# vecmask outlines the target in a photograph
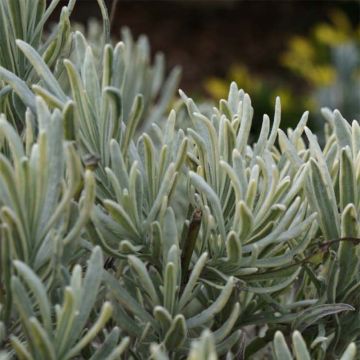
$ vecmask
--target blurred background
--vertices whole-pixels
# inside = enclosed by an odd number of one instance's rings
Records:
[[[112,16],[112,34],[115,39],[120,40],[120,27],[128,26],[136,39],[141,34],[146,34],[149,39],[152,52],[162,51],[165,55],[169,69],[178,64],[182,67],[182,80],[180,86],[189,95],[199,100],[217,100],[227,95],[228,87],[232,79],[250,95],[255,109],[255,118],[261,119],[263,113],[273,114],[275,96],[281,95],[283,114],[283,126],[288,126],[297,121],[305,109],[310,110],[313,118],[318,119],[321,106],[339,109],[349,121],[360,118],[360,1],[290,1],[257,1],[225,0],[221,1],[191,0],[145,1],[119,0]],[[90,18],[101,18],[96,0],[78,0],[73,16],[74,20],[88,27]],[[107,0],[109,13],[113,6],[113,0]]]

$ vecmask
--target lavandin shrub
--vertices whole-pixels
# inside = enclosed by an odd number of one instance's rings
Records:
[[[320,328],[318,336],[323,338],[322,350],[325,351],[329,347],[333,350],[338,348],[342,351],[350,339],[355,340],[359,337],[359,303],[356,295],[359,284],[359,255],[357,246],[359,235],[359,181],[360,177],[359,168],[360,151],[359,142],[360,129],[358,121],[353,121],[351,125],[342,117],[339,111],[332,112],[326,108],[321,110],[327,121],[326,143],[322,151],[319,146],[315,137],[308,128],[304,129],[310,145],[306,151],[307,155],[301,156],[296,155],[294,151],[294,144],[282,133],[284,151],[292,158],[292,166],[297,167],[303,163],[307,164],[308,179],[305,188],[310,207],[318,213],[318,225],[317,236],[328,241],[327,245],[329,252],[316,265],[319,270],[318,274],[313,267],[306,268],[309,274],[308,285],[313,287],[313,292],[322,302],[333,303],[337,302],[346,303],[353,306],[354,312],[346,313],[335,318],[332,326],[328,323],[326,329]]]
[[[147,40],[143,37],[135,43],[127,29],[123,34],[123,42],[107,45],[109,24],[103,1],[98,0],[105,20],[101,40],[88,42],[82,33],[72,31],[67,18],[76,2],[71,0],[53,34],[44,43],[33,22],[34,11],[42,22],[58,3],[53,0],[46,11],[44,0],[13,1],[0,0],[1,18],[13,23],[8,28],[16,32],[5,37],[7,44],[0,65],[0,191],[1,259],[0,290],[0,358],[43,359],[217,359],[253,358],[300,359],[355,359],[359,332],[359,280],[358,234],[360,134],[358,121],[349,125],[338,112],[323,111],[327,120],[325,148],[320,148],[316,138],[306,127],[308,112],[304,113],[295,129],[280,130],[281,110],[280,99],[276,100],[274,118],[264,115],[260,135],[254,140],[249,137],[254,115],[250,97],[233,83],[228,96],[212,109],[196,104],[181,91],[178,106],[167,115],[179,77],[179,70],[175,68],[165,81],[164,59],[160,54],[151,65]],[[61,52],[58,47],[66,38],[67,52]],[[292,337],[291,350],[285,339]],[[14,14],[15,4],[22,15]]]

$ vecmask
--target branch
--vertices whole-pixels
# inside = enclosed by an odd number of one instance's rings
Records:
[[[182,270],[182,284],[186,283],[188,279],[188,271],[191,259],[195,246],[197,237],[200,229],[201,223],[202,213],[201,209],[198,208],[193,211],[191,222],[190,221],[188,232],[184,242],[184,247],[182,250],[181,260]]]

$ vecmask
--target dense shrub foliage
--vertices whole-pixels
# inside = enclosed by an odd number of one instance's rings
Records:
[[[359,213],[360,209],[360,124],[355,120],[350,125],[337,110],[324,109],[326,144],[321,149],[316,137],[307,127],[308,113],[304,113],[294,130],[280,131],[281,103],[277,97],[273,119],[264,114],[260,132],[255,139],[250,133],[254,112],[249,95],[232,83],[227,97],[212,109],[198,105],[182,91],[176,105],[173,101],[180,74],[178,68],[166,75],[163,56],[159,53],[152,63],[146,37],[135,41],[128,30],[123,31],[123,42],[109,44],[109,21],[103,1],[98,0],[104,23],[101,40],[87,42],[86,35],[72,29],[69,18],[76,1],[69,1],[52,33],[44,37],[43,26],[59,1],[55,0],[46,7],[46,0],[0,0],[1,33],[0,72],[0,266],[0,359],[186,359],[250,358],[297,359],[355,359],[360,333]]]

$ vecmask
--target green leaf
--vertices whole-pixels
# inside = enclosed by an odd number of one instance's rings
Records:
[[[177,173],[175,171],[175,166],[172,162],[168,168],[164,176],[159,189],[156,197],[152,204],[151,208],[148,214],[146,221],[149,224],[154,221],[159,211],[165,196],[168,196],[174,184]]]
[[[174,320],[173,320],[170,328],[166,334],[164,341],[164,346],[165,344],[166,349],[171,350],[175,349],[181,346],[184,342],[186,338],[187,332],[185,319],[183,315],[179,314],[180,315],[175,316]]]
[[[0,66],[0,78],[9,84],[10,84],[13,89],[24,103],[27,107],[29,107],[34,114],[36,113],[35,98],[35,96],[30,90],[24,81],[9,71],[4,68]]]
[[[10,335],[10,341],[11,345],[15,351],[16,355],[18,356],[19,360],[34,360],[33,356],[31,354],[26,347],[23,342],[21,342],[19,338],[13,335]],[[10,358],[5,358],[5,360],[7,360]]]
[[[284,337],[282,333],[278,330],[275,334],[274,341],[274,351],[275,359],[278,360],[293,360],[293,358],[288,347]]]
[[[42,79],[51,92],[55,95],[61,100],[64,101],[66,100],[66,96],[55,77],[50,70],[41,57],[32,46],[21,40],[16,40],[16,44],[25,55],[33,66],[35,70]]]
[[[237,302],[233,308],[233,309],[230,315],[220,328],[215,331],[214,331],[213,335],[216,343],[218,343],[224,340],[229,334],[234,327],[239,317],[240,313],[240,304]]]
[[[294,352],[296,359],[297,360],[311,360],[310,354],[309,353],[305,342],[299,331],[294,331],[292,337],[293,344],[294,348]]]
[[[341,357],[340,360],[355,360],[356,358],[357,349],[355,343],[350,343]]]
[[[240,128],[237,136],[236,143],[236,149],[240,152],[238,153],[243,154],[245,148],[246,148],[250,132],[252,120],[251,107],[251,100],[248,94],[245,94],[243,99],[242,114],[240,122]]]
[[[226,244],[228,260],[231,263],[239,264],[241,263],[242,253],[242,248],[241,243],[239,238],[235,232],[231,231],[228,235],[227,237]]]
[[[192,297],[192,293],[194,288],[199,280],[201,273],[205,266],[208,259],[208,253],[204,252],[199,258],[193,268],[190,275],[189,280],[188,280],[184,289],[181,295],[178,305],[179,310],[180,310],[186,306],[188,302],[190,302]]]
[[[235,279],[230,276],[227,282],[217,299],[209,307],[198,314],[190,318],[186,321],[187,326],[189,329],[200,326],[213,318],[213,316],[222,310],[228,301],[230,297],[235,284]]]
[[[101,249],[98,246],[93,249],[90,259],[88,261],[88,265],[86,273],[84,279],[81,293],[77,295],[80,295],[75,300],[79,307],[79,312],[71,334],[72,334],[71,338],[76,339],[79,335],[88,320],[90,313],[93,308],[98,296],[98,292],[102,281],[103,265],[103,257]]]
[[[315,196],[313,200],[316,205],[316,211],[318,212],[320,225],[324,234],[328,240],[335,239],[339,237],[339,220],[337,212],[337,206],[335,201],[336,200],[329,196],[329,192],[327,190],[330,186],[332,190],[332,184],[326,183],[326,178],[322,173],[318,164],[314,159],[310,159],[310,179],[312,188]]]
[[[219,230],[223,239],[226,240],[226,234],[225,227],[221,205],[219,199],[213,189],[207,184],[203,178],[190,170],[189,175],[191,180],[198,189],[207,197],[211,204],[214,212]]]
[[[30,332],[30,336],[34,346],[36,346],[36,350],[37,354],[40,358],[45,360],[47,359],[52,360],[56,359],[55,351],[52,345],[51,340],[48,335],[46,331],[41,325],[36,318],[30,318],[29,320]]]
[[[17,271],[25,281],[27,285],[31,290],[35,296],[37,301],[39,305],[39,308],[44,326],[46,331],[50,333],[52,332],[51,316],[51,312],[50,305],[47,295],[46,290],[40,280],[32,270],[29,266],[19,261],[14,261],[14,265]]]
[[[163,245],[163,262],[165,265],[168,261],[168,257],[170,249],[175,245],[177,249],[179,247],[178,240],[178,236],[176,224],[175,215],[173,209],[169,207],[169,208],[166,209],[163,220],[163,231],[162,235],[163,241],[162,247]]]
[[[340,170],[339,175],[340,209],[343,211],[347,204],[357,204],[357,194],[355,182],[354,171],[351,151],[348,146],[341,149],[340,152]]]
[[[104,200],[103,204],[106,209],[117,223],[122,226],[122,227],[127,233],[137,237],[139,237],[139,234],[137,229],[130,217],[123,207],[119,204],[111,200]]]
[[[165,267],[164,282],[164,307],[168,310],[171,315],[174,315],[175,298],[176,294],[177,284],[177,274],[176,270],[174,263],[170,262],[168,263],[167,263]]]
[[[112,309],[110,302],[105,302],[102,307],[98,318],[94,324],[90,328],[87,332],[73,348],[67,352],[64,358],[69,359],[79,354],[80,351],[89,343],[94,339],[96,335],[100,332],[107,322],[111,317]]]
[[[235,331],[222,342],[217,344],[216,345],[216,350],[220,357],[221,356],[230,353],[233,347],[240,342],[241,334],[242,336],[242,331],[240,330],[236,330],[238,331]]]
[[[346,240],[346,238],[357,238],[359,235],[359,221],[357,213],[354,204],[348,204],[343,211],[341,215],[341,235],[345,240],[340,242],[338,250],[339,268],[339,276],[338,291],[339,293],[343,290],[355,279],[358,268],[360,261],[357,256],[354,256],[356,247],[352,241]]]
[[[125,338],[124,338],[118,346],[114,348],[112,352],[110,353],[106,359],[107,360],[118,360],[128,347],[130,343],[130,339],[127,337]]]
[[[192,343],[190,352],[187,360],[216,360],[218,359],[214,344],[213,337],[209,330],[205,329],[202,333],[200,338]]]
[[[171,315],[166,308],[165,308],[161,306],[156,306],[153,311],[154,317],[160,324],[163,331],[167,332],[170,327],[171,327],[173,320]]]
[[[278,97],[276,97],[275,108],[274,116],[274,120],[270,135],[267,143],[267,147],[270,151],[272,149],[270,148],[274,145],[276,138],[278,130],[281,120],[281,105],[280,98]]]
[[[137,257],[129,254],[128,259],[129,265],[130,265],[136,274],[142,287],[151,299],[152,303],[155,305],[161,304],[157,293],[156,290],[144,263]]]
[[[130,143],[133,138],[141,117],[143,113],[144,105],[144,101],[143,96],[139,94],[135,99],[132,108],[129,118],[127,121],[125,133],[123,139],[122,148],[122,152],[123,154],[127,154]]]
[[[334,114],[334,118],[335,132],[337,138],[337,142],[340,149],[344,148],[347,146],[351,146],[352,143],[351,138],[351,127],[348,122],[344,119],[338,110],[335,110],[333,114]]]
[[[316,305],[304,310],[297,315],[297,317],[293,323],[292,326],[293,329],[296,329],[301,332],[314,323],[318,321],[324,317],[346,311],[354,311],[355,309],[351,305],[347,304],[337,303],[339,304],[326,304]]]
[[[106,337],[103,343],[96,351],[91,357],[89,360],[99,360],[108,359],[108,357],[116,346],[118,342],[120,334],[120,330],[117,326],[111,330],[111,331]]]
[[[110,273],[104,272],[104,279],[107,284],[110,291],[114,296],[117,301],[126,309],[141,319],[145,323],[149,322],[153,324],[153,319],[143,308],[127,291]]]

